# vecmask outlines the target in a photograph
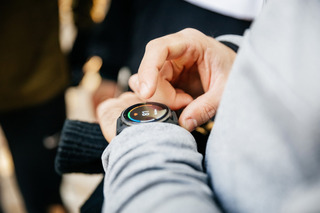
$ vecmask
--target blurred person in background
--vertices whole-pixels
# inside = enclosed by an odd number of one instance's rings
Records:
[[[54,159],[60,131],[66,117],[65,108],[64,92],[69,83],[69,74],[66,59],[60,48],[59,41],[59,14],[57,1],[25,1],[5,1],[0,8],[0,15],[1,19],[0,28],[0,123],[7,139],[14,163],[17,180],[27,211],[31,213],[56,212],[64,212],[59,190],[61,179],[54,171]]]

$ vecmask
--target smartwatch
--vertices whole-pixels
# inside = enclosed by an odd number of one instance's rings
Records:
[[[120,116],[117,120],[117,125],[116,132],[117,136],[121,131],[127,127],[143,123],[159,122],[163,122],[175,124],[178,124],[178,121],[176,113],[170,109],[170,108],[163,104],[155,102],[147,102],[145,103],[139,103],[131,106],[126,109],[122,112]]]

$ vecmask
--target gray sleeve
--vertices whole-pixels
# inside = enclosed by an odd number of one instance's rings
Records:
[[[319,212],[320,190],[319,184],[320,176],[320,56],[320,0],[290,0],[274,1],[270,0],[245,36],[238,54],[223,95],[215,121],[215,125],[208,143],[207,150],[208,173],[214,187],[215,192],[224,209],[230,212],[256,213],[265,212]]]
[[[152,124],[143,124],[127,128],[114,138],[102,155],[103,166],[105,171],[103,212],[166,212],[219,212],[216,207],[214,201],[213,194],[208,184],[207,176],[202,169],[202,155],[198,153],[196,143],[190,133],[184,129],[176,125],[163,123],[154,123]]]

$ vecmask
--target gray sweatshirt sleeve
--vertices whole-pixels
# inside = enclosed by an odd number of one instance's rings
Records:
[[[198,153],[196,143],[190,133],[184,129],[176,125],[163,123],[155,123],[151,124],[143,124],[127,128],[116,137],[113,140],[104,152],[102,156],[103,167],[105,171],[103,212],[177,212],[219,212],[213,200],[213,194],[208,184],[207,176],[202,169],[202,155]]]
[[[264,213],[320,212],[320,89],[320,23],[320,0],[270,0],[245,36],[228,80],[215,120],[215,124],[208,142],[206,157],[207,163],[207,172],[212,182],[213,188],[222,206],[227,212],[248,213]]]

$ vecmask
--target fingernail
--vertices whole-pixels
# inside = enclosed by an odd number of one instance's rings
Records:
[[[142,82],[140,85],[140,88],[139,92],[142,97],[147,98],[148,98],[147,95],[148,97],[149,89],[146,83]]]
[[[193,130],[197,127],[197,121],[194,119],[188,119],[185,121],[185,125],[184,125],[187,130],[191,132]]]

